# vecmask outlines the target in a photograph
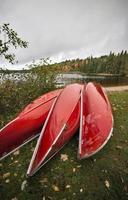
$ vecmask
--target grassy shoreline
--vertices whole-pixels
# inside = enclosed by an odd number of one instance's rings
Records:
[[[126,112],[128,109],[127,101],[128,97],[128,92],[122,92],[115,92],[109,93],[109,97],[112,104],[114,117],[114,129],[113,136],[103,150],[91,158],[78,161],[76,157],[77,156],[78,140],[78,135],[75,136],[56,156],[43,167],[40,170],[36,175],[31,178],[26,179],[26,171],[36,143],[36,141],[34,141],[20,149],[18,156],[13,154],[4,160],[0,162],[0,199],[7,200],[36,200],[34,199],[43,200],[73,200],[84,200],[82,199],[91,200],[98,200],[102,199],[107,200],[107,199],[114,200],[124,200],[128,199],[128,136],[127,132],[128,122],[128,112]],[[68,159],[65,162],[61,160],[61,154],[66,154]],[[11,118],[11,112],[9,117]]]

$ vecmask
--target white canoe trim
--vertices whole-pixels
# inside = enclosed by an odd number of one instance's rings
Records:
[[[65,123],[57,137],[55,139],[53,143],[50,148],[49,148],[47,152],[40,162],[35,170],[36,171],[31,172],[33,173],[28,173],[27,171],[27,176],[32,176],[34,174],[45,164],[59,151],[61,150],[59,149],[63,149],[61,148],[65,145],[61,145],[63,146],[60,148],[44,162],[43,162],[48,155],[52,149],[52,148],[55,144],[63,132],[66,126],[66,125]]]
[[[10,123],[7,123],[4,127],[0,129],[0,134],[2,134],[1,131],[2,131],[11,124],[21,118],[25,115],[39,107],[44,104],[45,104],[50,101],[56,98],[57,96],[56,94],[55,96],[48,100],[42,103],[41,103],[34,107],[22,114],[23,110],[21,113],[19,113],[18,117],[17,117],[9,122]],[[28,103],[28,105],[29,105],[29,104]],[[24,107],[24,109],[25,109],[25,108]]]
[[[33,173],[29,174],[27,172],[26,177],[28,177],[33,176],[36,172],[40,170],[41,167],[45,165],[48,161],[52,159],[54,156],[55,155],[69,142],[67,141],[68,142],[64,143],[65,144],[60,147],[62,148],[60,148],[54,153],[52,153],[54,154],[50,156],[46,161],[41,164],[38,165],[40,166],[36,169],[35,170]],[[52,145],[49,149],[44,159],[43,160],[45,159],[52,149],[53,146],[57,141],[63,132],[66,126],[66,123],[65,123],[60,132],[56,139],[54,141]],[[42,162],[41,160],[40,164]]]
[[[30,162],[27,172],[27,175],[31,174],[30,171],[31,173],[32,166],[36,157],[38,150],[39,147],[44,133],[47,125],[50,117],[55,105],[57,100],[59,96],[56,98],[55,99],[48,114],[43,127],[39,138],[36,145],[35,149]]]
[[[46,103],[56,98],[57,96],[56,94],[55,96],[48,100],[44,102],[39,104],[33,108],[26,112],[20,116],[20,113],[19,116],[14,119],[8,123],[2,128],[0,129],[0,135],[3,134],[5,133],[1,133],[1,131],[2,131],[6,128],[11,124],[13,124],[13,123],[21,118],[23,117],[21,116],[24,116],[33,110]],[[10,152],[9,153],[5,153],[4,156],[3,155],[0,159],[0,162],[2,160],[14,152],[20,148],[34,139],[40,135],[40,133],[37,134],[33,137],[32,137],[29,139],[25,141],[23,141],[25,142]]]
[[[4,133],[1,133],[1,131],[2,131],[11,124],[19,119],[21,117],[17,117],[11,121],[4,126],[4,127],[0,129],[0,135]]]
[[[82,131],[83,127],[82,129],[83,119],[83,90],[81,91],[80,102],[80,123],[79,136],[79,146],[78,149],[80,155],[81,153],[81,149],[82,135]]]
[[[44,159],[45,161],[45,159],[49,153],[52,149],[52,148],[55,144],[63,132],[66,126],[66,124],[64,124],[61,130],[60,131],[60,132],[56,138],[55,139],[51,146],[48,150],[47,152],[42,159],[38,165],[37,168],[40,166],[43,161]]]
[[[20,118],[21,117],[25,115],[39,107],[43,105],[44,104],[45,104],[54,99],[58,96],[56,94],[55,96],[48,100],[42,103],[41,103],[34,107],[22,114],[23,110],[21,113],[19,113]],[[31,104],[31,103],[30,102],[30,104]],[[28,105],[29,105],[29,104],[28,103]],[[26,105],[26,107],[27,107],[27,106]],[[24,107],[24,109],[25,109],[25,108]]]
[[[39,133],[29,139],[27,140],[22,144],[16,148],[14,149],[10,152],[6,154],[4,154],[4,156],[0,158],[0,161],[4,159],[5,158],[19,149],[28,143],[36,138],[41,134]]]

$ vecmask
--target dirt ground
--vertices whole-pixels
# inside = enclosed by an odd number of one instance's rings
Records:
[[[119,86],[109,87],[105,87],[105,88],[108,92],[121,91],[128,91],[128,85],[124,85],[126,86]]]

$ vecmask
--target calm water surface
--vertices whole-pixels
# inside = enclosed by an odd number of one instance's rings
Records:
[[[113,86],[124,85],[128,85],[128,77],[121,77],[115,76],[117,77],[109,76],[89,76],[79,72],[72,73],[70,72],[71,73],[58,74],[56,77],[55,81],[57,86],[59,87],[72,83],[83,83],[91,81],[93,82],[97,82],[103,85],[104,86]],[[17,81],[20,80],[25,80],[25,76],[26,77],[30,74],[28,73],[24,73],[26,74],[20,73],[12,73],[14,74],[9,74],[2,76],[4,75],[0,74],[0,82],[1,82],[5,79],[9,79]]]
[[[57,86],[61,86],[66,85],[72,83],[83,83],[91,81],[93,82],[97,82],[103,85],[104,86],[113,86],[124,85],[128,85],[128,77],[121,77],[115,76],[117,77],[109,76],[89,76],[82,73],[78,73],[80,72],[76,73],[71,73],[59,74],[56,79],[57,83]]]

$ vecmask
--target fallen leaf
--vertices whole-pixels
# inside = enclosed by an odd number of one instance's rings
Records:
[[[55,192],[59,192],[60,191],[58,186],[54,185],[52,185],[52,187]]]
[[[124,183],[124,181],[123,177],[119,177],[121,178],[121,182]]]
[[[43,178],[43,179],[39,181],[42,185],[43,185],[43,184],[48,182],[48,179],[47,178]]]
[[[8,183],[11,181],[8,179],[6,179],[5,182]]]
[[[21,190],[23,191],[25,188],[27,184],[27,180],[24,180],[21,185]]]
[[[110,184],[108,180],[105,180],[105,185],[108,189],[110,186]]]
[[[101,170],[101,171],[105,173],[109,172],[105,169]]]
[[[20,151],[18,150],[14,152],[14,153],[12,154],[16,156],[20,154]]]
[[[15,197],[10,200],[19,200]]]
[[[83,192],[83,188],[81,188],[80,190],[81,194]]]
[[[3,179],[5,179],[10,176],[10,172],[3,174]]]
[[[15,178],[17,175],[17,173],[14,173]]]
[[[31,152],[34,152],[35,148],[34,146],[32,149],[31,147]]]
[[[122,146],[118,145],[115,147],[120,150],[123,148]]]
[[[113,107],[113,110],[116,111],[118,109],[115,107]]]
[[[64,188],[68,189],[72,186],[70,185],[66,185],[66,187]]]
[[[77,165],[77,168],[81,168],[81,165]]]
[[[61,160],[65,162],[67,159],[68,161],[68,155],[66,154],[61,154]]]
[[[73,172],[76,172],[76,168],[73,168]]]
[[[19,200],[15,197],[10,200]]]

